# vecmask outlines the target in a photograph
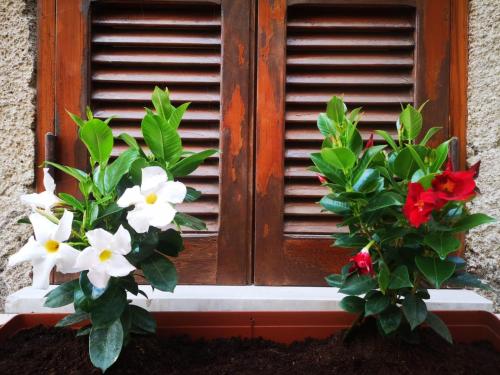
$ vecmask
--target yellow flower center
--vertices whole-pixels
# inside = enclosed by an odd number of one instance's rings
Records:
[[[112,255],[112,252],[110,250],[106,249],[105,249],[99,254],[99,258],[101,262],[104,262],[110,259]]]
[[[45,244],[44,246],[47,252],[50,253],[54,253],[58,251],[59,247],[59,242],[58,242],[54,240],[48,240]]]
[[[154,193],[152,193],[146,196],[146,203],[150,204],[154,204],[157,200],[157,195]]]

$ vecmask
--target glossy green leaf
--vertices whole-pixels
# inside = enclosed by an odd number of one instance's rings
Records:
[[[105,372],[119,357],[123,344],[124,333],[122,325],[119,319],[117,319],[109,325],[104,327],[92,327],[89,336],[89,349],[90,359],[93,365]]]
[[[181,160],[174,165],[170,170],[174,177],[183,177],[188,175],[198,168],[198,166],[204,162],[208,158],[218,152],[217,150],[213,149],[208,149],[191,155]]]
[[[490,286],[481,281],[478,277],[472,274],[465,272],[461,272],[454,275],[446,281],[446,284],[451,286],[458,287],[467,287],[480,288],[486,290],[493,290]]]
[[[342,285],[344,281],[344,278],[339,274],[332,274],[324,278],[329,286],[334,287],[340,288]]]
[[[340,306],[343,310],[348,312],[351,313],[358,313],[363,311],[365,306],[365,300],[362,298],[355,296],[345,296],[340,302]]]
[[[339,292],[349,295],[360,295],[365,294],[371,290],[376,287],[377,284],[375,280],[368,276],[364,275],[358,275],[356,274],[351,276],[345,281],[343,285],[339,290]]]
[[[351,150],[346,148],[341,147],[339,148],[333,148],[335,149],[327,148],[323,148],[321,151],[321,155],[323,159],[328,163],[335,167],[335,168],[343,170],[347,170],[351,169],[354,165],[356,161],[356,156]]]
[[[320,172],[322,174],[335,184],[342,186],[345,184],[345,178],[341,172],[333,167],[328,163],[324,160],[320,153],[314,153],[310,155],[311,159]]]
[[[444,232],[435,232],[427,234],[424,238],[424,243],[435,251],[439,256],[442,260],[446,259],[447,255],[453,252],[459,248],[461,244],[461,242],[451,234]]]
[[[168,121],[174,109],[170,101],[168,89],[163,90],[156,86],[154,89],[152,96],[152,101],[155,109],[159,117],[163,119],[164,121]]]
[[[335,134],[335,130],[334,126],[332,122],[325,113],[320,113],[317,120],[317,126],[322,135],[326,137],[326,136],[333,135]]]
[[[334,234],[333,236],[335,239],[335,246],[339,247],[348,248],[360,248],[365,246],[368,242],[366,238],[364,237],[355,235],[351,236],[350,234]]]
[[[46,299],[44,303],[44,307],[51,307],[53,308],[65,306],[73,302],[74,295],[74,291],[78,286],[78,279],[61,284],[52,290],[44,296]]]
[[[342,123],[345,117],[345,113],[347,109],[342,99],[336,96],[333,96],[327,105],[327,109],[326,114],[327,112],[328,117],[338,124]]]
[[[409,277],[408,269],[405,265],[401,265],[396,268],[391,274],[388,289],[398,289],[408,287],[413,287],[413,285]]]
[[[168,121],[170,126],[176,129],[178,128],[183,117],[186,111],[191,103],[189,102],[181,105],[173,110]]]
[[[351,211],[348,203],[341,201],[337,200],[333,195],[325,195],[320,201],[320,205],[324,207],[327,210],[334,213],[341,215],[345,215],[350,213]]]
[[[435,314],[431,312],[428,312],[426,319],[426,323],[438,334],[449,343],[453,345],[453,340],[450,332],[445,323]]]
[[[83,127],[85,125],[86,121],[85,121],[77,115],[72,113],[67,110],[66,109],[66,113],[69,115],[73,122],[75,122],[79,127]]]
[[[166,255],[169,256],[177,257],[179,253],[183,250],[183,240],[179,232],[171,228],[165,231],[164,231],[159,234],[159,241],[157,246],[157,250]]]
[[[131,148],[139,152],[141,149],[136,139],[128,134],[126,133],[121,133],[117,138],[123,141]]]
[[[70,206],[74,209],[82,212],[85,210],[84,203],[78,199],[71,195],[66,193],[59,193],[58,195],[61,200],[65,203]]]
[[[407,294],[402,304],[402,310],[412,330],[413,330],[425,321],[427,317],[427,309],[426,305],[424,301],[418,297],[412,294]]]
[[[454,272],[455,268],[455,264],[451,262],[440,260],[439,258],[431,257],[416,256],[415,261],[418,268],[430,283],[436,288],[440,288],[442,283],[450,278]]]
[[[448,157],[449,151],[449,140],[447,140],[439,145],[434,151],[434,160],[430,169],[431,172],[438,172],[441,167],[444,163]]]
[[[392,306],[379,315],[379,319],[378,321],[384,333],[388,335],[396,331],[399,327],[401,323],[402,319],[402,314],[399,308],[395,306]]]
[[[145,276],[153,287],[162,291],[173,292],[177,283],[177,273],[174,265],[167,259],[165,257],[158,254],[154,254],[141,263],[141,267]]]
[[[412,153],[408,147],[404,147],[397,155],[393,163],[394,173],[403,179],[409,180],[411,177],[419,167],[412,154]],[[414,152],[415,150],[422,160],[424,160],[427,154],[427,150],[423,147],[419,146],[414,146]]]
[[[412,140],[418,137],[422,128],[423,119],[421,113],[416,109],[410,105],[407,106],[401,113],[399,117],[399,121],[402,127],[402,135],[403,139],[408,140]]]
[[[375,133],[379,135],[392,147],[394,151],[397,151],[399,148],[394,141],[394,139],[390,136],[388,132],[381,130],[375,130]]]
[[[369,200],[369,202],[366,208],[367,212],[380,210],[387,207],[400,206],[404,205],[402,195],[392,192],[384,191]]]
[[[390,304],[390,298],[382,293],[380,292],[376,292],[368,298],[366,302],[365,309],[365,316],[374,315],[379,314],[386,310]]]
[[[76,168],[60,165],[60,164],[48,161],[44,161],[45,165],[53,166],[54,167],[71,176],[78,180],[79,182],[83,182],[89,178],[88,174]]]
[[[180,226],[182,226],[190,228],[198,231],[202,231],[207,229],[205,223],[201,220],[193,216],[179,212],[177,212],[174,221]]]
[[[174,127],[169,126],[168,122],[159,116],[157,115],[146,114],[141,123],[141,129],[146,143],[156,157],[169,162],[176,161],[180,155],[182,148],[182,144],[181,139],[177,131]]]
[[[112,163],[105,168],[104,179],[104,191],[108,193],[113,191],[116,187],[120,181],[123,176],[128,173],[133,162],[139,157],[139,153],[133,149],[129,149],[120,154]]]
[[[93,326],[101,327],[111,324],[112,322],[120,317],[127,305],[127,298],[125,290],[117,286],[109,287],[97,300],[91,311],[91,318]]]
[[[93,119],[87,122],[86,122],[84,126],[80,128],[79,134],[81,139],[86,146],[93,160],[99,163],[103,167],[107,164],[111,154],[114,142],[112,132],[110,127],[102,121],[98,119]]]
[[[372,192],[376,190],[380,187],[380,174],[378,170],[369,168],[364,171],[363,173],[354,184],[353,187],[354,191],[359,192],[368,193]]]
[[[467,216],[460,220],[452,227],[451,231],[457,233],[455,232],[460,232],[467,231],[477,226],[485,224],[492,223],[496,221],[495,219],[487,215],[480,213],[476,213]]]
[[[443,128],[441,127],[433,127],[429,129],[426,134],[422,140],[418,145],[425,146],[430,139],[438,132]]]
[[[390,282],[390,278],[391,274],[389,269],[387,265],[382,261],[380,261],[379,264],[379,269],[377,277],[378,284],[381,291],[385,294],[385,293],[388,288]]]
[[[130,305],[129,308],[133,328],[137,328],[141,331],[148,333],[155,334],[157,326],[155,320],[150,313],[146,310],[138,306],[134,305]]]
[[[89,315],[87,312],[81,311],[77,311],[77,312],[70,314],[69,314],[55,324],[55,327],[64,327],[73,325],[89,319]]]

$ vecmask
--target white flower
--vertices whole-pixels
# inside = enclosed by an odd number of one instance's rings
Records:
[[[23,203],[30,205],[33,209],[40,208],[47,210],[49,210],[56,204],[62,201],[54,194],[56,186],[52,177],[48,172],[48,168],[43,168],[44,176],[43,182],[45,191],[38,193],[26,194],[21,196],[20,198]]]
[[[131,238],[129,232],[121,225],[114,235],[102,229],[98,229],[92,230],[86,233],[90,246],[81,252],[76,261],[76,267],[80,270],[89,270],[88,277],[91,283],[97,288],[101,289],[106,287],[111,276],[116,277],[126,276],[136,268],[123,256],[131,252]]]
[[[68,240],[71,234],[73,217],[73,213],[65,210],[63,215],[58,225],[52,222],[45,217],[38,213],[31,214],[29,218],[32,224],[34,230],[34,234],[20,250],[9,258],[8,266],[12,266],[24,261],[30,260],[33,265],[33,287],[41,289],[46,289],[49,285],[49,279],[52,268],[56,265],[59,272],[67,273],[76,272],[74,265],[77,258],[80,252],[63,242]]]
[[[123,207],[135,206],[133,210],[128,213],[127,218],[129,225],[138,233],[143,233],[147,232],[150,226],[165,230],[175,217],[176,211],[173,204],[180,203],[184,200],[187,191],[186,187],[183,183],[175,181],[169,181],[166,173],[161,167],[147,167],[142,170],[142,180],[140,188],[138,185],[127,189],[117,202],[118,206]]]

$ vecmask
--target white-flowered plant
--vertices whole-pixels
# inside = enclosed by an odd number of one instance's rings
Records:
[[[167,229],[174,219],[177,212],[174,205],[183,202],[187,192],[186,186],[182,183],[177,181],[168,181],[167,173],[160,167],[153,166],[142,169],[142,180],[141,185],[126,189],[124,193],[117,201],[118,206],[123,207],[128,207],[133,205],[134,209],[128,212],[127,219],[130,226],[138,233],[143,233],[147,232],[150,226],[163,230]]]
[[[175,107],[170,103],[168,91],[155,88],[152,98],[155,111],[147,109],[141,124],[142,137],[150,151],[145,151],[131,135],[122,134],[117,137],[129,147],[114,160],[110,160],[115,140],[109,124],[110,120],[96,119],[88,108],[86,121],[75,114],[69,114],[78,126],[79,137],[87,148],[90,157],[88,172],[48,161],[44,163],[75,178],[80,192],[79,196],[63,193],[55,194],[55,184],[46,167],[44,171],[44,192],[26,195],[20,198],[34,210],[28,218],[21,221],[31,223],[35,233],[22,248],[9,258],[9,266],[28,260],[33,264],[33,287],[48,288],[52,269],[65,273],[79,273],[74,279],[55,288],[46,295],[45,307],[58,307],[73,303],[75,312],[60,321],[57,326],[84,325],[77,334],[89,336],[89,350],[92,363],[104,371],[116,361],[124,344],[128,342],[131,334],[155,333],[156,323],[147,311],[128,302],[127,293],[144,294],[139,288],[134,276],[136,270],[156,289],[172,292],[177,284],[177,272],[169,257],[177,257],[184,247],[179,228],[186,227],[199,231],[207,228],[202,220],[177,211],[175,204],[197,200],[202,193],[175,180],[189,175],[217,150],[208,150],[196,153],[185,151],[177,129],[189,103]]]

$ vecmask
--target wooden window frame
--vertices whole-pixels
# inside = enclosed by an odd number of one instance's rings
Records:
[[[253,194],[253,68],[251,61],[254,54],[253,21],[253,0],[196,0],[195,3],[213,3],[221,6],[222,33],[221,66],[230,67],[221,70],[221,112],[219,149],[225,158],[219,167],[221,186],[219,198],[219,231],[214,235],[193,236],[186,240],[186,250],[175,262],[180,272],[180,284],[222,284],[241,285],[250,283],[252,279],[252,261],[251,257]],[[56,135],[55,159],[85,170],[85,160],[80,156],[86,151],[78,140],[76,127],[65,112],[82,113],[89,100],[88,59],[90,45],[89,12],[91,0],[39,0],[38,5],[38,102],[36,165],[53,156],[45,154],[47,132]],[[65,191],[75,192],[77,186],[70,177],[58,173],[58,187]],[[41,171],[37,171],[36,185],[38,190],[43,190],[43,180]],[[194,1],[178,0],[163,0],[156,3],[189,3]],[[64,277],[59,274],[57,281],[64,281]]]
[[[52,155],[52,143],[46,134],[57,134],[59,144],[69,145],[70,134],[64,133],[73,126],[66,126],[68,121],[64,113],[56,112],[56,93],[67,100],[79,94],[82,105],[86,101],[81,99],[87,88],[72,86],[70,91],[63,82],[56,82],[56,74],[58,59],[56,44],[57,37],[71,39],[69,45],[77,46],[87,42],[79,39],[75,40],[70,32],[64,35],[64,31],[56,22],[56,12],[64,11],[57,0],[38,0],[37,11],[38,28],[36,141],[35,154],[35,168]],[[266,77],[259,77],[257,85],[254,81],[254,64],[265,64],[261,57],[254,59],[254,45],[249,43],[250,48],[243,51],[245,66],[241,71],[234,69],[224,74],[234,75],[239,82],[233,86],[231,100],[224,101],[220,106],[227,110],[228,116],[223,117],[221,124],[229,128],[239,126],[233,121],[244,112],[247,123],[246,130],[242,137],[228,138],[221,148],[237,155],[232,166],[222,173],[231,173],[243,169],[242,178],[233,182],[226,190],[228,195],[236,189],[244,194],[240,199],[242,212],[250,212],[254,197],[253,190],[253,134],[249,125],[254,122],[263,127],[262,135],[271,129],[264,124],[277,119],[273,113],[254,114],[253,101],[255,86],[259,89],[258,102],[263,103],[266,98],[271,99],[275,88]],[[468,0],[450,0],[451,12],[450,44],[449,111],[450,135],[459,137],[458,150],[459,165],[463,168],[466,163],[467,85],[468,47]],[[243,223],[230,220],[220,221],[220,226],[228,231],[236,225],[244,227],[245,233],[243,238],[227,237],[225,250],[212,260],[209,273],[209,283],[232,284],[243,284],[252,282],[252,256],[255,255],[255,263],[266,275],[276,271],[277,264],[269,263],[258,253],[252,254],[252,238],[254,229],[261,241],[265,239],[270,229],[268,224],[253,227],[251,213]],[[273,185],[272,179],[257,175],[255,182],[256,191],[259,195],[278,193],[282,197],[284,193]],[[249,22],[252,30],[255,16],[252,10],[250,20],[241,19],[241,13],[233,8],[233,17],[239,17],[239,22],[225,23],[225,27],[234,28],[234,33],[238,31],[237,24]],[[266,15],[259,11],[258,17],[276,17],[284,10],[278,6],[283,5],[284,0],[268,0],[276,9],[276,13]],[[43,175],[40,168],[36,168],[35,178],[37,191],[43,191]],[[243,139],[250,143],[249,152],[239,156],[235,151]],[[267,208],[260,203],[258,195],[254,206],[261,212]],[[82,19],[76,19],[72,25],[76,28],[86,26]],[[370,4],[370,0],[344,0],[349,3]],[[256,163],[273,163],[273,159],[261,160],[256,156]],[[275,274],[279,284],[286,282],[283,275]],[[278,30],[283,27],[276,18],[273,24]],[[279,161],[283,156],[276,149],[273,154]],[[221,199],[221,205],[232,205],[232,202]],[[73,164],[69,153],[64,163]],[[73,54],[69,50],[64,52],[65,59]],[[254,9],[256,3],[252,0],[248,5]],[[213,0],[217,3],[226,2],[230,0]],[[79,113],[82,108],[69,108]],[[239,61],[227,61],[232,64],[239,64]],[[186,257],[182,262],[189,263],[190,259]],[[76,56],[81,62],[85,56]],[[243,100],[236,94],[238,89]],[[256,55],[260,56],[263,51],[259,50]],[[88,7],[89,0],[83,1]],[[241,102],[249,104],[242,107]],[[256,283],[263,282],[257,278]],[[390,0],[386,3],[395,3]]]

